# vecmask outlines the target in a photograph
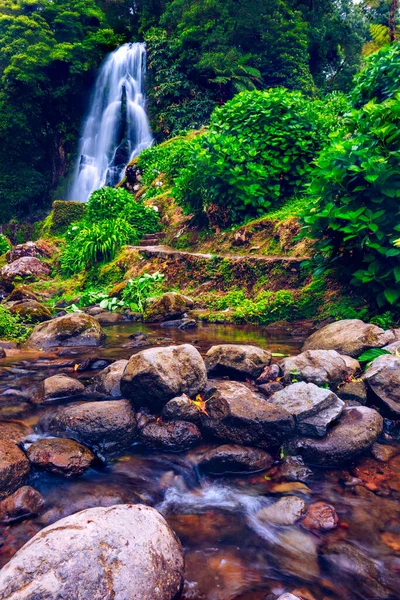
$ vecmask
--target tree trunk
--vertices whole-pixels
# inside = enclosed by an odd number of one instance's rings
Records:
[[[397,37],[396,26],[396,15],[398,8],[399,4],[399,0],[392,0],[390,11],[389,20],[389,33],[390,41],[391,43],[395,41],[396,41]]]

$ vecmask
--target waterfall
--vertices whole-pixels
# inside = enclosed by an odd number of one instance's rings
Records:
[[[107,58],[101,68],[97,79],[88,117],[84,126],[73,184],[69,195],[71,200],[85,202],[93,191],[105,185],[114,186],[122,178],[126,164],[151,144],[152,138],[149,123],[145,109],[145,98],[143,89],[146,64],[146,45],[138,42],[121,46]]]

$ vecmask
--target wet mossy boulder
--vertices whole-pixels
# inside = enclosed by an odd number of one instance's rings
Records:
[[[0,274],[2,282],[6,287],[12,289],[15,280],[18,279],[33,281],[38,279],[42,279],[48,277],[50,273],[50,267],[37,258],[26,256],[6,265],[1,269]]]
[[[46,321],[52,320],[52,313],[47,307],[40,303],[35,300],[29,300],[27,301],[20,301],[14,304],[10,308],[10,312],[15,315],[18,315],[23,321],[31,323],[40,323]]]
[[[41,298],[38,294],[32,291],[28,286],[22,284],[16,286],[9,295],[6,299],[7,302],[10,302],[26,300],[34,300],[40,302]]]
[[[67,229],[69,225],[83,218],[85,211],[85,204],[79,202],[58,200],[53,203],[52,207],[51,220],[50,233],[54,235],[64,233]]]
[[[64,347],[93,347],[100,346],[106,336],[97,320],[89,315],[82,313],[75,313],[62,316],[40,324],[35,327],[27,343],[27,347],[35,349],[46,349],[59,346]]]
[[[35,242],[30,241],[23,244],[18,245],[9,250],[6,254],[6,261],[10,264],[21,258],[26,257],[45,257],[49,258],[52,254],[52,249],[47,243],[43,241]]]
[[[182,318],[183,315],[194,306],[193,300],[179,293],[173,292],[169,292],[164,294],[158,299],[146,307],[144,318],[145,322],[152,323],[167,321]]]

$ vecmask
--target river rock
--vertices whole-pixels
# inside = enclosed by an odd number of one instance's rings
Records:
[[[380,348],[395,341],[397,335],[392,331],[386,331],[375,325],[367,324],[360,320],[356,319],[349,319],[332,323],[324,327],[313,334],[306,340],[303,346],[303,351],[312,350],[336,350],[339,354],[354,357],[358,357],[366,350],[372,348]]]
[[[332,427],[324,438],[318,439],[308,437],[298,438],[289,443],[290,449],[303,456],[306,463],[325,466],[339,466],[353,460],[370,448],[382,431],[383,419],[376,410],[361,406],[352,408],[345,408],[338,423]]]
[[[6,358],[7,355],[5,350],[3,349],[5,348],[0,348],[0,358]]]
[[[62,399],[65,400],[84,393],[85,387],[81,382],[76,379],[61,374],[59,375],[55,375],[45,379],[37,392],[32,399],[34,403],[38,404],[55,402]]]
[[[321,388],[311,383],[299,382],[289,386],[282,391],[275,393],[269,398],[269,402],[275,405],[283,408],[293,415],[297,422],[299,422],[314,416],[322,411],[335,405],[339,400],[337,396],[328,389]]]
[[[122,450],[128,447],[133,443],[136,433],[136,417],[129,401],[125,400],[114,400],[116,401],[93,402],[87,402],[83,404],[69,406],[61,409],[54,415],[48,424],[49,431],[67,434],[67,436],[100,449],[109,451]]]
[[[100,325],[104,326],[117,324],[127,320],[123,314],[115,312],[107,311],[103,311],[100,313],[93,316],[98,321]]]
[[[0,275],[3,283],[8,287],[12,287],[15,279],[18,278],[33,280],[47,277],[50,273],[50,267],[35,257],[23,257],[10,264],[5,265],[0,271]]]
[[[297,496],[286,496],[271,504],[261,509],[256,516],[259,521],[264,524],[278,526],[286,526],[293,525],[307,513],[307,506],[304,500]]]
[[[349,403],[352,402],[357,402],[362,405],[365,405],[367,401],[367,391],[365,383],[361,379],[354,381],[349,381],[340,386],[336,394],[343,400]]]
[[[22,320],[27,321],[30,323],[38,323],[50,320],[52,319],[52,313],[47,307],[40,303],[35,300],[28,300],[26,301],[19,301],[15,303],[10,306],[10,312],[15,315],[19,316]]]
[[[140,441],[146,446],[155,449],[167,451],[178,452],[189,449],[201,441],[202,436],[197,426],[193,423],[182,421],[158,422],[148,422],[140,432]]]
[[[144,350],[131,357],[125,370],[121,382],[121,391],[124,396],[130,399],[136,408],[145,407],[149,408],[151,412],[160,412],[168,401],[182,394],[186,394],[193,399],[205,389],[207,382],[207,376],[204,362],[200,354],[195,347],[188,344],[173,346],[162,348],[152,348]]]
[[[399,453],[397,447],[376,443],[375,442],[371,448],[371,453],[374,459],[380,462],[387,462]]]
[[[82,475],[91,465],[95,459],[94,454],[85,446],[71,439],[59,438],[42,439],[30,445],[27,450],[27,456],[32,465],[36,467],[52,473],[62,475],[66,477],[76,477]]]
[[[316,414],[301,421],[297,425],[298,432],[303,435],[317,437],[322,437],[326,435],[329,426],[339,418],[343,411],[345,404],[342,400],[338,399],[335,403]]]
[[[22,486],[30,470],[29,462],[23,451],[12,441],[1,439],[0,442],[0,499],[9,495]]]
[[[262,349],[255,346],[247,345],[226,344],[211,347],[207,353],[205,359],[206,368],[209,375],[223,375],[228,376],[234,379],[258,378],[261,374],[266,366],[270,364],[272,356],[271,352]]]
[[[296,380],[312,383],[318,386],[328,385],[335,388],[341,383],[353,375],[356,371],[360,369],[360,364],[354,359],[350,357],[342,357],[339,353],[334,350],[307,350],[299,355],[283,359],[280,363],[280,367],[283,374],[283,378],[286,383],[291,383],[294,372]]]
[[[198,465],[203,471],[214,474],[243,473],[250,473],[265,470],[272,466],[273,462],[271,455],[261,449],[253,448],[233,444],[231,445],[224,445],[206,452],[202,456]]]
[[[325,532],[337,528],[339,520],[335,508],[331,505],[324,502],[317,502],[308,506],[307,514],[302,521],[302,526],[313,531],[320,531]]]
[[[295,595],[291,593],[286,593],[282,595],[276,600],[302,600],[302,599]]]
[[[256,381],[257,385],[267,384],[276,381],[281,375],[281,370],[278,364],[274,364],[268,366],[264,368],[260,376]]]
[[[246,445],[251,445],[267,449],[272,446],[278,445],[294,431],[294,419],[285,409],[269,403],[260,395],[253,392],[242,383],[229,381],[215,381],[206,396],[206,413],[201,415],[202,425],[205,430],[214,437],[224,442],[231,442]]]
[[[97,393],[114,398],[121,398],[121,380],[126,367],[128,363],[128,360],[120,360],[111,364],[95,376],[93,390]]]
[[[279,477],[288,481],[295,482],[304,482],[308,480],[313,474],[311,470],[306,466],[302,457],[300,456],[288,456],[283,458],[281,463],[279,466]]]
[[[368,386],[383,405],[390,415],[398,419],[400,418],[400,358],[392,355],[382,355],[373,361],[365,373],[364,378]]]
[[[271,382],[264,384],[262,384],[258,386],[258,391],[268,398],[277,392],[281,391],[285,388],[284,387],[280,382],[277,381]]]
[[[107,600],[172,600],[177,598],[183,583],[184,561],[183,551],[180,543],[164,519],[155,509],[141,505],[119,505],[113,507],[88,509],[65,518],[42,530],[25,545],[0,572],[0,596],[3,600],[64,599]]]
[[[39,245],[32,241],[28,241],[28,242],[18,245],[9,250],[6,254],[6,260],[9,264],[14,262],[24,257],[38,257],[42,256],[49,257],[51,256],[51,251],[49,247],[43,243]]]
[[[52,347],[60,346],[65,347],[100,346],[105,338],[105,335],[99,323],[92,317],[84,313],[75,313],[62,316],[36,326],[33,331],[29,339],[27,344],[29,348],[46,350]]]
[[[22,441],[31,433],[32,433],[32,429],[23,423],[19,421],[0,421],[0,440],[7,440],[12,441],[18,444]]]
[[[39,514],[44,505],[44,500],[41,494],[30,486],[24,486],[0,502],[0,521],[4,523],[12,522],[20,519],[24,519]]]
[[[357,589],[359,597],[365,599],[370,598],[382,600],[388,598],[394,598],[382,583],[381,577],[375,562],[353,546],[343,541],[331,541],[323,545],[322,552],[323,562],[329,567],[334,576],[344,582],[349,589]]]
[[[164,407],[161,414],[163,419],[168,420],[180,420],[192,422],[198,424],[200,423],[200,418],[201,414],[199,410],[192,400],[185,394],[184,394],[169,401]]]
[[[39,295],[31,290],[27,285],[21,284],[14,287],[14,288],[6,299],[6,302],[20,301],[27,300],[34,300],[40,302],[41,299]]]
[[[162,328],[173,328],[183,330],[192,329],[197,327],[197,323],[195,319],[183,318],[185,319],[180,319],[176,320],[168,321],[163,322],[161,325]]]
[[[167,292],[158,299],[146,307],[144,318],[145,322],[153,323],[158,322],[164,322],[169,320],[180,319],[182,318],[184,314],[194,306],[193,300],[179,293],[173,292]]]

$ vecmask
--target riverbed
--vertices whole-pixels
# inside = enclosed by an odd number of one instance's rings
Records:
[[[279,456],[268,471],[251,475],[211,477],[200,474],[193,464],[192,455],[203,450],[202,445],[182,454],[151,452],[138,445],[108,461],[100,455],[94,467],[78,479],[67,479],[42,472],[35,472],[27,483],[43,494],[45,505],[39,516],[1,527],[0,564],[4,565],[23,544],[44,527],[66,516],[89,507],[141,502],[157,508],[167,519],[182,541],[186,557],[186,580],[182,600],[263,600],[270,594],[278,595],[290,590],[306,600],[345,600],[369,598],[400,599],[400,457],[399,430],[395,423],[385,420],[385,434],[380,441],[393,449],[391,459],[383,462],[368,454],[353,465],[334,470],[311,467],[311,473],[300,481],[282,476],[279,467]],[[104,347],[86,350],[65,348],[56,353],[12,351],[0,366],[0,419],[21,422],[29,428],[26,444],[46,435],[36,426],[46,412],[54,410],[54,406],[37,406],[30,402],[41,381],[52,375],[62,373],[76,377],[86,384],[107,361],[127,358],[143,348],[132,348],[132,335],[141,331],[146,333],[148,346],[192,343],[203,354],[214,344],[227,342],[252,344],[271,350],[276,358],[299,353],[303,340],[301,335],[249,326],[203,325],[191,330],[183,331],[139,324],[124,324],[107,328],[107,341]],[[323,533],[308,529],[299,523],[284,527],[267,526],[258,516],[260,510],[285,495],[298,495],[309,505],[320,501],[334,506],[338,517],[338,527]]]

